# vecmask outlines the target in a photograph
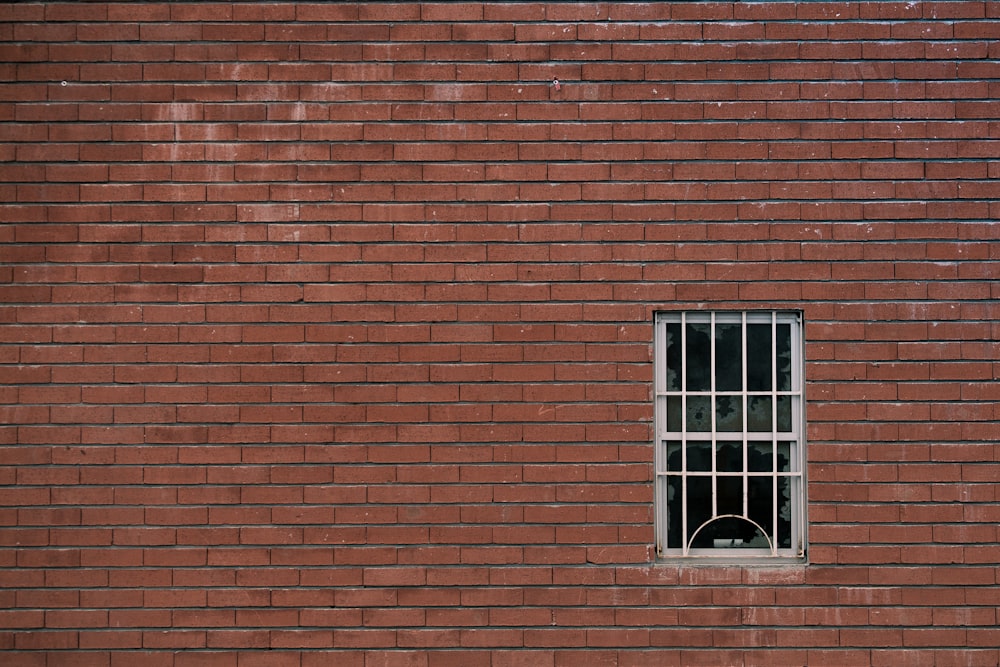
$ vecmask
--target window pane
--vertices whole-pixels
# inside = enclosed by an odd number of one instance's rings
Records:
[[[716,470],[719,472],[743,472],[742,442],[719,442],[716,446]]]
[[[666,331],[666,365],[667,369],[666,386],[666,390],[671,391],[677,391],[681,390],[681,363],[682,359],[681,348],[681,327],[680,323],[669,323],[665,325]]]
[[[748,398],[749,405],[748,418],[748,431],[753,432],[768,432],[772,431],[772,404],[770,396],[753,396]]]
[[[678,432],[682,431],[682,408],[683,400],[681,396],[668,396],[666,400],[667,402],[667,430],[671,432]]]
[[[677,476],[671,476],[664,478],[660,478],[661,483],[666,485],[665,495],[667,499],[667,517],[666,544],[667,548],[679,548],[683,547],[681,515],[681,503],[682,487],[681,478]]]
[[[711,387],[711,375],[710,362],[711,356],[710,325],[706,323],[686,324],[686,391],[708,391]]]
[[[706,432],[711,430],[712,424],[712,417],[711,396],[689,396],[687,400],[687,430],[693,432]]]
[[[780,442],[778,445],[778,472],[790,472],[791,450],[791,442]]]
[[[698,528],[711,518],[712,496],[712,481],[710,477],[687,477],[688,499],[687,534],[684,540],[689,540]],[[711,546],[711,540],[708,545]]]
[[[716,391],[742,391],[742,324],[718,324],[715,331],[716,339],[716,362],[715,366],[716,382]]]
[[[743,430],[742,396],[718,396],[716,399],[716,430],[726,432],[738,432]]]
[[[773,536],[773,479],[769,477],[755,477],[749,478],[748,493],[748,514],[751,519],[762,527],[769,536]]]
[[[719,476],[717,479],[717,507],[718,514],[730,514],[743,515],[743,476]]]
[[[777,430],[783,432],[792,432],[792,401],[790,396],[776,396],[777,414]]]
[[[752,391],[771,391],[772,366],[771,324],[747,324],[747,390]]]
[[[777,388],[780,391],[790,391],[792,387],[791,376],[791,324],[777,324],[775,340]]]
[[[675,441],[671,441],[666,444],[667,452],[667,472],[678,472],[682,470],[681,444]]]
[[[697,472],[707,472],[711,470],[712,459],[711,458],[710,445],[706,443],[688,443],[686,447],[687,465],[687,470]]]
[[[751,472],[772,472],[773,464],[773,445],[769,442],[748,442],[748,470]]]
[[[778,521],[777,531],[779,548],[791,548],[791,481],[789,477],[779,476],[777,481]]]

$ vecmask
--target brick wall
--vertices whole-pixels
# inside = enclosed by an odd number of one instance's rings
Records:
[[[621,664],[997,665],[998,661],[998,358],[1000,9],[996,3],[124,3],[0,4],[0,527],[0,662],[19,665],[199,666],[310,665],[518,665]],[[687,307],[796,308],[806,315],[810,545],[808,566],[695,568],[652,562],[652,312]]]

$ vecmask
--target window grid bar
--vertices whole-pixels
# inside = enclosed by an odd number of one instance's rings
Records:
[[[748,384],[747,343],[747,313],[742,311],[740,320],[741,342],[741,394],[740,398],[742,414],[741,425],[742,429],[741,440],[742,469],[744,473],[742,477],[743,511],[744,516],[749,517],[749,499],[748,452],[748,441],[747,437],[749,416],[748,417],[749,401],[747,394]]]
[[[768,471],[732,472],[733,473],[723,472],[712,473],[711,471],[689,471],[685,473],[679,471],[675,472],[660,473],[665,476],[679,477],[683,474],[692,477],[708,477],[714,474],[719,477],[725,477],[734,478],[743,476],[744,474],[748,477],[761,478],[777,477],[778,478],[792,478],[797,477],[801,478],[803,474],[796,472],[781,472],[775,473]]]
[[[670,501],[669,494],[669,469],[666,433],[668,383],[667,378],[669,363],[667,359],[667,351],[669,342],[667,334],[667,318],[658,314],[654,319],[654,333],[655,349],[662,352],[654,356],[654,368],[656,372],[654,382],[656,422],[663,426],[664,432],[657,431],[656,448],[654,455],[656,484],[654,490],[655,498],[656,544],[658,555],[666,554],[670,548],[669,537],[670,514],[668,507]]]
[[[710,348],[709,372],[710,386],[710,402],[709,407],[711,418],[710,417],[711,449],[710,454],[712,478],[711,477],[712,517],[718,516],[718,486],[717,465],[717,452],[718,444],[717,440],[716,377],[716,313],[712,312],[710,316],[709,336]]]
[[[794,456],[794,461],[790,461],[790,468],[799,472],[798,479],[788,479],[790,497],[795,501],[791,503],[791,546],[800,557],[803,553],[806,527],[805,522],[805,457],[803,444],[805,436],[804,406],[804,336],[800,314],[795,319],[798,326],[793,327],[793,336],[790,344],[791,382],[791,389],[798,391],[798,398],[792,398],[792,425],[797,434],[791,445],[790,457]]]
[[[778,417],[777,390],[778,386],[777,373],[778,360],[777,353],[777,313],[771,313],[771,356],[772,362],[771,366],[772,376],[771,382],[772,426],[772,471],[777,473],[778,438],[777,440],[778,427],[777,423]],[[772,500],[772,529],[773,533],[772,550],[776,555],[778,540],[777,530],[778,522],[778,483],[779,477],[775,476],[772,480],[771,488]]]
[[[684,556],[689,556],[689,546],[687,538],[688,532],[688,513],[687,472],[688,467],[687,460],[687,392],[687,314],[682,312],[680,329],[681,345],[680,350],[681,370],[680,389],[684,392],[681,396],[681,438],[680,442],[681,452],[681,470],[683,474],[681,480],[682,509],[681,514],[681,540]]]

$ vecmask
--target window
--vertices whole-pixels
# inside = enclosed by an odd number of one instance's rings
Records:
[[[788,312],[669,312],[655,315],[655,494],[657,555],[666,558],[788,559],[801,560],[805,553],[803,350],[801,314]]]

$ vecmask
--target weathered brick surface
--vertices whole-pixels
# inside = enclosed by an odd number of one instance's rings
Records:
[[[66,3],[0,4],[0,647],[5,665],[306,665],[375,665],[766,664],[865,665],[997,665],[1000,372],[1000,224],[999,11],[994,3]],[[651,314],[660,308],[801,308],[806,314],[810,547],[808,566],[691,568],[652,563]]]

